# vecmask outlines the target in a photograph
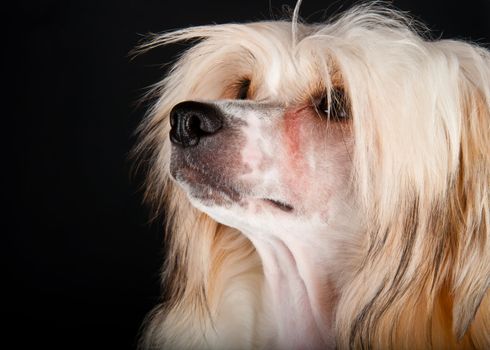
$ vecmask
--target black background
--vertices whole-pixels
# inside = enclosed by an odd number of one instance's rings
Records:
[[[184,46],[161,48],[131,61],[127,54],[146,33],[163,31],[192,25],[269,19],[272,15],[280,17],[282,4],[294,5],[294,1],[164,1],[25,1],[3,14],[7,29],[3,56],[11,61],[3,66],[11,81],[2,80],[4,87],[14,92],[13,99],[4,96],[3,139],[8,141],[4,151],[4,198],[8,208],[4,222],[6,281],[2,289],[8,293],[2,313],[4,341],[20,349],[43,346],[52,349],[134,349],[139,327],[145,315],[159,299],[159,271],[163,256],[161,219],[149,225],[149,210],[141,204],[141,177],[130,178],[128,154],[136,139],[132,135],[148,105],[135,105],[147,86],[163,78],[165,71],[161,64],[170,61]],[[490,36],[490,0],[449,1],[395,0],[395,5],[427,23],[437,36],[471,39],[487,46]],[[301,16],[319,21],[325,13],[334,13],[346,8],[352,1],[321,1],[305,0],[301,10]]]

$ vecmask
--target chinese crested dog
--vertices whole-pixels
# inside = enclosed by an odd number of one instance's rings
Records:
[[[136,151],[148,165],[146,198],[167,217],[168,255],[163,269],[163,302],[148,317],[140,345],[147,349],[490,349],[490,220],[489,207],[490,155],[490,51],[464,41],[427,39],[418,25],[402,13],[376,5],[360,5],[323,24],[304,24],[297,20],[297,7],[291,20],[193,27],[156,36],[139,50],[185,41],[193,43],[153,91],[158,98],[140,130],[141,140]]]

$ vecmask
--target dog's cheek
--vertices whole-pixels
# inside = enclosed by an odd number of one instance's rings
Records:
[[[320,142],[315,147],[315,169],[312,173],[311,180],[310,197],[316,199],[316,203],[313,204],[314,207],[323,208],[329,208],[333,198],[341,199],[349,192],[350,176],[352,168],[351,156],[353,149],[351,135],[340,129],[343,127],[339,125],[330,125],[328,129],[324,131]]]
[[[284,160],[281,165],[281,173],[283,174],[284,186],[289,192],[290,200],[304,202],[311,188],[318,184],[315,178],[317,171],[322,161],[318,150],[324,148],[324,136],[321,131],[321,126],[312,117],[309,113],[286,113],[282,125],[281,131],[282,147],[284,156]]]
[[[293,202],[302,203],[304,211],[312,213],[322,208],[328,208],[331,198],[345,189],[348,184],[350,169],[350,154],[352,150],[351,136],[345,126],[332,123],[328,124],[316,117],[296,115],[284,121],[283,136],[285,140],[285,160],[282,165],[281,171],[284,181],[284,186],[289,192],[289,196]]]

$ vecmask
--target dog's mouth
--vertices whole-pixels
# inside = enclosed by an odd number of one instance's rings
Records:
[[[188,168],[182,172],[182,169],[176,177],[177,181],[186,183],[192,187],[191,195],[197,199],[206,202],[212,202],[215,204],[224,204],[223,200],[226,202],[232,202],[239,203],[246,199],[241,192],[229,185],[207,181],[202,177],[202,173],[198,174],[194,171]],[[294,210],[293,206],[283,201],[270,198],[260,198],[260,200],[269,206],[286,213],[290,213]],[[199,181],[196,181],[196,177],[199,177]]]
[[[226,202],[243,203],[244,199],[246,202],[246,197],[236,189],[230,186],[224,184],[212,183],[201,178],[199,182],[195,181],[195,178],[191,180],[187,177],[184,181],[192,187],[191,193],[194,198],[206,202],[211,202],[215,204],[225,204]],[[294,210],[293,206],[283,201],[269,198],[260,198],[261,201],[274,208],[286,213],[290,213]],[[182,172],[178,177],[181,182],[183,179]]]
[[[286,213],[290,213],[294,211],[294,207],[288,203],[282,200],[254,195],[252,191],[247,190],[247,186],[243,184],[238,187],[222,176],[222,174],[211,174],[201,167],[197,166],[183,157],[178,159],[173,159],[171,166],[171,174],[176,181],[186,186],[190,195],[196,199],[205,203],[217,205],[225,205],[235,203],[245,205],[247,199],[258,200],[264,203],[268,206]]]
[[[268,198],[264,198],[263,201],[272,206],[280,210],[288,213],[293,211],[295,209],[290,205],[281,201],[276,200]]]

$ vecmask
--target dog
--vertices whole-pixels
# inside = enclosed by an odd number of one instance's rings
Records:
[[[405,14],[380,4],[361,4],[322,24],[308,24],[298,21],[298,3],[291,20],[192,27],[154,36],[139,48],[140,52],[162,45],[184,42],[193,43],[152,91],[156,99],[140,129],[141,141],[135,149],[147,171],[146,199],[167,218],[167,256],[163,272],[162,303],[147,316],[140,345],[142,349],[490,349],[490,214],[489,210],[490,152],[490,51],[465,41],[428,39],[426,29]]]

